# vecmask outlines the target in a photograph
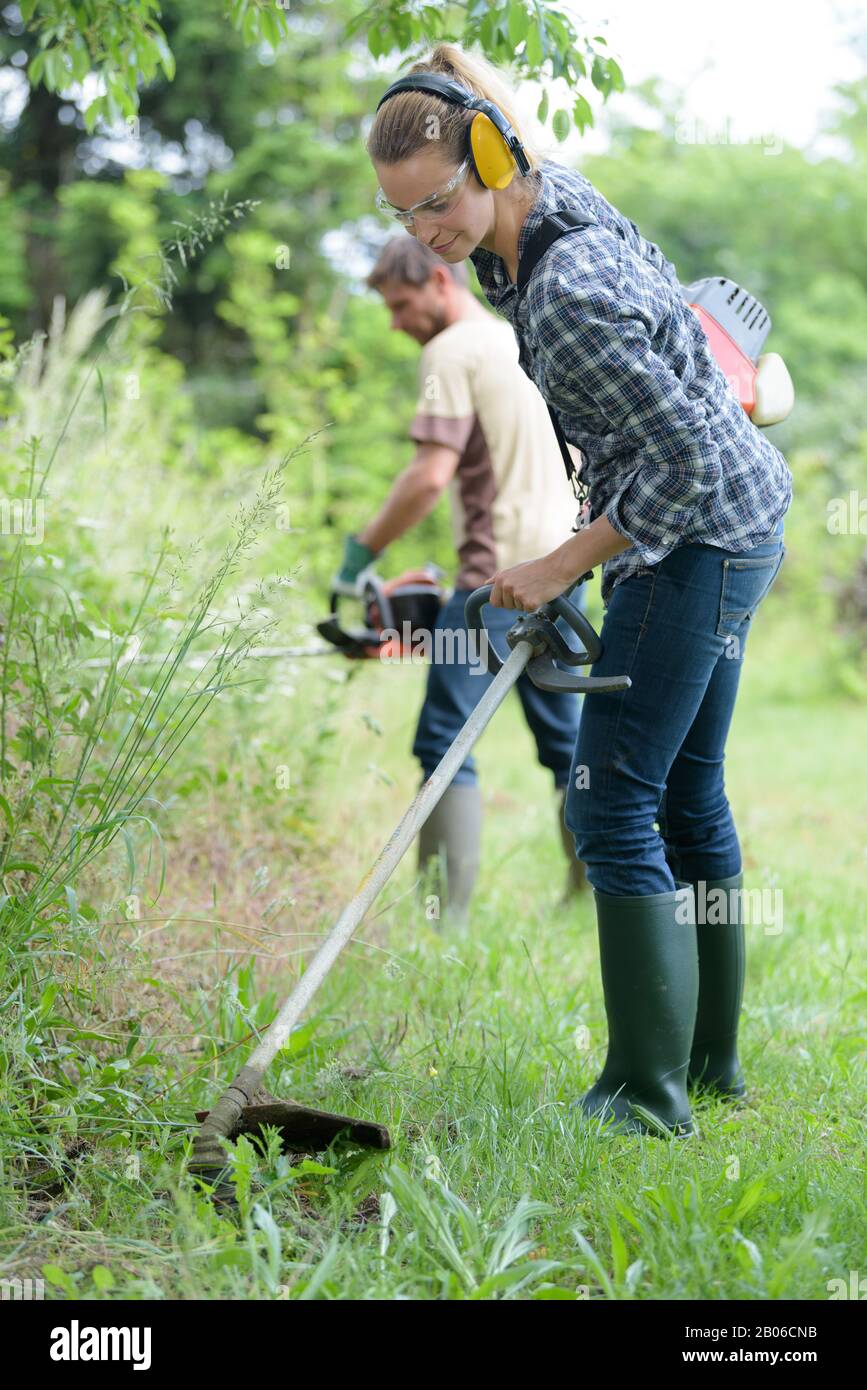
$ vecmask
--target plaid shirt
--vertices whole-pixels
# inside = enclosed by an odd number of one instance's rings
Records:
[[[594,216],[599,224],[564,234],[539,261],[520,299],[500,256],[478,247],[471,255],[481,286],[491,305],[511,322],[519,342],[521,364],[557,415],[566,439],[582,451],[581,481],[587,486],[593,520],[602,514],[632,544],[602,565],[602,599],[606,608],[614,586],[626,577],[646,572],[680,544],[703,543],[738,552],[747,550],[768,538],[792,500],[792,476],[783,456],[751,421],[731,390],[694,312],[686,305],[673,264],[582,175],[550,160],[541,167],[542,187],[519,232],[519,258],[545,212],[572,207]]]

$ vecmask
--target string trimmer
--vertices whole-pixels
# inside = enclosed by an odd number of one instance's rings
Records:
[[[352,659],[384,659],[410,655],[413,641],[432,631],[446,594],[440,582],[444,571],[436,565],[427,563],[419,568],[409,570],[390,580],[382,580],[373,570],[369,573],[360,595],[366,613],[363,628],[350,630],[341,625],[338,610],[341,595],[335,590],[330,595],[330,617],[316,624],[317,631],[346,656]]]
[[[262,1091],[262,1080],[267,1069],[286,1041],[342,951],[451,782],[469,752],[524,669],[535,685],[544,690],[593,694],[625,690],[632,684],[627,676],[586,677],[560,668],[556,662],[574,668],[596,662],[602,654],[601,640],[586,617],[562,594],[532,613],[519,615],[506,635],[511,654],[502,662],[491,645],[481,613],[494,587],[489,583],[471,593],[464,608],[469,636],[475,634],[485,668],[495,677],[440,763],[422,787],[360,884],[253,1052],[209,1112],[197,1114],[202,1123],[195,1136],[190,1169],[210,1182],[218,1182],[228,1163],[222,1140],[261,1132],[264,1124],[278,1127],[286,1151],[316,1151],[343,1132],[356,1143],[382,1149],[390,1147],[389,1131],[383,1126],[310,1109],[294,1101],[279,1101]],[[573,651],[555,624],[561,618],[584,646]],[[571,586],[570,593],[588,576]]]

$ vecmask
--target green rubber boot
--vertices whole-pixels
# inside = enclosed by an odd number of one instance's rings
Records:
[[[612,1132],[687,1135],[694,1132],[686,1084],[698,995],[698,967],[693,894],[682,889],[660,894],[620,897],[594,891],[600,947],[600,960],[609,1036],[607,1058],[601,1076],[579,1103],[584,1114],[611,1121]]]
[[[743,872],[724,879],[692,881],[697,911],[696,929],[699,966],[699,988],[697,1013],[688,1074],[688,1087],[727,1099],[742,1099],[747,1091],[737,1052],[737,1037],[745,974],[745,936],[742,915]],[[722,898],[712,890],[724,890],[726,897]]]
[[[481,794],[479,783],[462,783],[448,787],[419,832],[418,845],[418,868],[425,878],[431,893],[438,897],[439,921],[455,927],[466,926],[469,903],[479,868],[482,813]]]

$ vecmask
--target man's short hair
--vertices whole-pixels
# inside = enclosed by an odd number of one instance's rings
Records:
[[[447,267],[458,286],[467,287],[470,281],[465,263],[449,264],[428,247],[414,237],[407,234],[393,238],[386,243],[366,281],[368,287],[375,289],[387,281],[418,286],[427,284],[435,267],[439,265]]]

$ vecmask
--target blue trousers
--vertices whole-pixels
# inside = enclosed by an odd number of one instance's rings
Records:
[[[701,544],[680,545],[646,574],[623,579],[613,590],[600,634],[604,653],[591,670],[592,675],[627,674],[633,683],[625,692],[590,695],[583,709],[565,807],[565,823],[575,836],[577,857],[584,861],[592,888],[611,895],[648,895],[674,891],[676,880],[721,879],[741,872],[741,851],[724,784],[724,754],[752,618],[775,579],[785,553],[782,519],[769,539],[740,554]]]
[[[455,660],[462,644],[439,642],[435,631],[426,689],[412,751],[422,765],[425,779],[431,775],[493,679],[474,660]],[[547,692],[535,686],[525,671],[515,684],[526,720],[535,739],[539,763],[551,771],[557,788],[567,786],[580,720],[581,697],[573,693]],[[503,661],[511,652],[504,635],[520,615],[520,611],[486,605],[481,612],[491,643]],[[435,629],[456,634],[467,631],[463,608],[472,590],[460,589],[442,606]],[[453,784],[477,782],[476,761],[470,753],[453,779]],[[555,623],[574,651],[580,643],[561,618]],[[569,598],[575,607],[584,608],[584,586],[579,586]],[[478,646],[469,651],[478,654]]]

